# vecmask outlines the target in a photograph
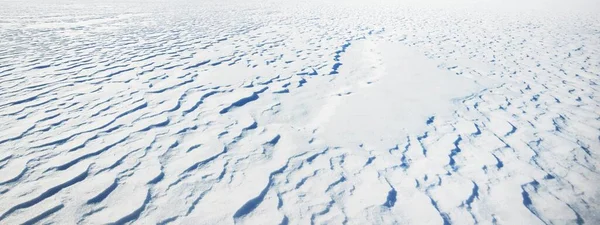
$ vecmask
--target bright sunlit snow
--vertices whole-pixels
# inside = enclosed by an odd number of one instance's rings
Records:
[[[445,224],[600,224],[600,3],[596,0],[244,0],[108,0],[0,0],[0,224]]]

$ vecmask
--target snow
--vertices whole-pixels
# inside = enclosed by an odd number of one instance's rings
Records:
[[[598,85],[600,81],[600,6],[594,0],[455,0],[299,1],[131,0],[127,1],[63,0],[44,1],[0,0],[0,217],[0,224],[476,224],[600,224],[600,181],[598,153],[600,146],[600,109]]]
[[[342,87],[339,93],[341,99],[333,100],[327,105],[336,104],[335,110],[328,119],[323,118],[323,133],[328,142],[340,146],[351,144],[357,145],[364,144],[370,147],[379,148],[391,147],[411,133],[423,133],[428,119],[445,113],[449,115],[453,108],[453,101],[484,88],[473,80],[455,75],[445,70],[437,68],[435,62],[413,50],[400,44],[380,43],[371,50],[363,45],[376,45],[359,42],[351,48],[342,59],[343,63],[351,65],[340,69],[340,74],[348,74],[344,78],[345,82],[331,81],[332,85]],[[356,70],[353,66],[360,67]],[[361,71],[361,67],[367,67]]]

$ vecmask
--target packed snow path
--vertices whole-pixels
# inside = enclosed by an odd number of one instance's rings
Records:
[[[343,1],[339,0],[277,1],[200,0],[196,1],[26,1],[0,0],[0,224],[404,224],[600,224],[600,7],[596,1],[483,0],[479,1]]]

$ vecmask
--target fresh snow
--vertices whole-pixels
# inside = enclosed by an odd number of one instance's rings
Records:
[[[600,224],[600,101],[600,5],[595,0],[397,0],[298,0],[173,0],[82,1],[64,0],[0,0],[0,224],[455,224]]]

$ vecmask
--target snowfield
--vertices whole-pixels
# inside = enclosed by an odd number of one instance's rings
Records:
[[[600,224],[600,3],[595,0],[396,0],[208,0],[46,1],[0,0],[0,224],[509,224]]]

